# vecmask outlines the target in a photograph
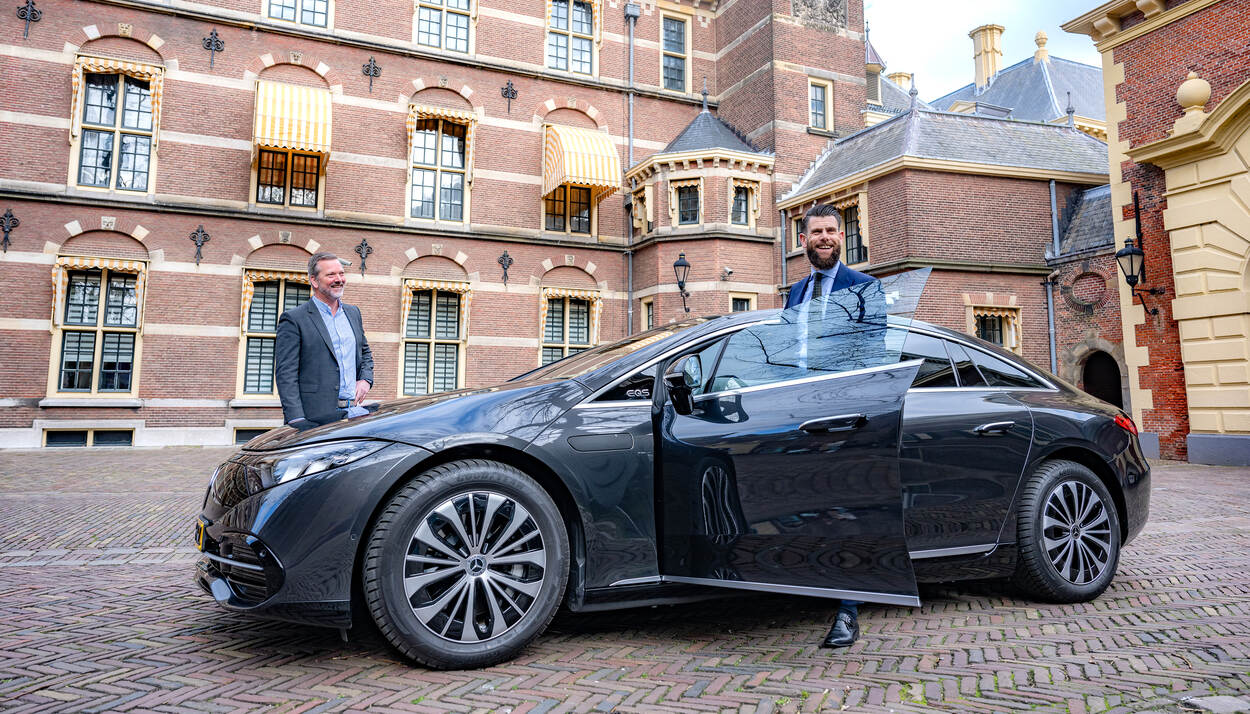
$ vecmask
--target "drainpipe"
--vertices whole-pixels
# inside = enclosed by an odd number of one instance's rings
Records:
[[[632,168],[634,161],[634,128],[635,64],[634,38],[636,22],[641,13],[640,4],[630,2],[625,5],[625,16],[628,27],[628,71],[627,114],[628,118],[627,135],[627,167]],[[633,206],[631,198],[627,196],[625,214],[625,236],[630,248],[625,251],[627,278],[627,312],[626,335],[633,335],[634,299],[633,262],[632,238],[633,222],[632,216]]]
[[[1060,270],[1055,270],[1049,274],[1042,284],[1046,291],[1049,334],[1049,346],[1050,366],[1052,374],[1058,375],[1057,364],[1056,337],[1055,318],[1053,294],[1053,289],[1056,284],[1055,279]]]
[[[1042,283],[1046,290],[1049,334],[1049,353],[1051,370],[1052,374],[1058,374],[1057,363],[1057,354],[1053,289],[1056,284],[1054,280],[1060,271],[1056,270],[1050,273]],[[1057,208],[1055,180],[1051,179],[1049,183],[1049,192],[1051,213],[1052,241],[1051,255],[1052,259],[1058,259],[1060,251],[1059,220]]]
[[[781,273],[781,283],[783,288],[788,286],[787,267],[787,262],[786,258],[787,252],[787,227],[786,212],[783,210],[779,210],[780,257]]]

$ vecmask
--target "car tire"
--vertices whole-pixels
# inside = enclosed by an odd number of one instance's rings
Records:
[[[1098,597],[1111,583],[1118,565],[1121,541],[1120,518],[1113,498],[1105,485],[1092,471],[1078,463],[1065,460],[1054,460],[1043,463],[1027,480],[1017,507],[1017,544],[1019,555],[1013,581],[1025,593],[1040,600],[1063,603],[1085,602]]]
[[[362,572],[362,587],[369,611],[385,638],[406,656],[435,670],[483,667],[513,658],[548,626],[563,597],[569,570],[569,539],[560,512],[551,498],[536,482],[514,467],[487,460],[461,460],[434,467],[402,486],[386,504],[367,537]]]

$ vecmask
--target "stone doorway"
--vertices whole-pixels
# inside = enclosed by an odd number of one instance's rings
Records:
[[[1123,409],[1122,381],[1119,367],[1115,359],[1107,353],[1102,351],[1094,351],[1086,360],[1082,370],[1082,385],[1085,392]]]

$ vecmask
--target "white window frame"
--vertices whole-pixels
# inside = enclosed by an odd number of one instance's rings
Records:
[[[402,294],[399,355],[398,353],[399,375],[397,386],[397,397],[403,397],[434,393],[429,390],[434,378],[436,345],[456,345],[456,380],[452,390],[465,387],[465,376],[469,310],[472,294],[468,283],[448,281],[406,280]],[[409,344],[429,344],[426,371],[426,392],[410,392],[406,390],[407,352]],[[440,294],[453,294],[458,296],[458,335],[454,338],[436,337],[437,301]],[[421,292],[431,292],[430,328],[428,337],[408,337],[407,324],[415,295]]]
[[[659,85],[662,91],[682,95],[688,95],[693,92],[692,83],[692,16],[670,12],[662,12],[661,16],[659,34],[660,62],[659,73]],[[683,60],[683,89],[679,90],[669,88],[666,83],[664,71],[664,57],[676,57]],[[683,42],[684,52],[680,53],[667,50],[665,39],[665,19],[683,23]]]
[[[549,70],[590,77],[597,77],[599,69],[598,46],[596,26],[599,21],[596,16],[597,12],[601,12],[602,8],[590,0],[547,0],[547,16],[545,28],[543,49],[544,57],[544,66]],[[574,38],[588,40],[590,48],[590,65],[588,73],[573,69],[573,50]],[[588,6],[591,16],[590,33],[575,32],[573,28],[573,8],[578,2]],[[557,36],[563,37],[565,42],[565,54],[564,67],[553,64],[549,50],[552,38]],[[555,2],[564,2],[567,8],[566,25],[563,29],[556,27]]]
[[[808,100],[807,104],[808,114],[808,126],[819,131],[834,131],[831,112],[833,91],[833,84],[829,81],[808,77]],[[813,102],[812,95],[813,88],[819,88],[823,90],[824,97],[823,120],[822,124],[818,125],[815,120],[815,113],[812,106]]]
[[[290,19],[274,13],[274,7],[286,4],[272,0],[265,0],[265,20],[290,25],[310,27],[329,30],[334,28],[335,0],[325,0],[326,6],[325,10],[326,20],[324,24],[304,21],[305,5],[311,5],[315,14],[315,6],[316,0],[289,0],[294,6],[294,18]]]
[[[545,349],[560,349],[562,357],[570,355],[570,349],[574,349],[578,352],[595,347],[598,343],[599,323],[602,306],[602,296],[596,291],[553,288],[544,288],[540,294],[541,303],[540,307],[538,365],[543,366],[543,353]],[[584,343],[570,341],[569,321],[571,312],[570,303],[575,300],[588,302],[588,342]],[[546,336],[546,326],[548,321],[550,300],[563,300],[562,341],[547,341]]]
[[[264,146],[257,146],[252,164],[251,181],[249,201],[250,205],[264,209],[277,209],[312,212],[319,212],[323,210],[324,200],[326,167],[328,156],[320,153],[287,149],[281,149]],[[315,205],[310,206],[291,203],[294,159],[296,156],[305,157],[316,157],[318,165],[316,175],[317,184]],[[283,202],[260,201],[261,177],[263,158],[266,153],[285,155],[285,164],[283,186]]]
[[[143,268],[138,271],[107,268],[82,268],[67,266],[64,270],[66,293],[59,304],[54,300],[53,309],[61,314],[54,316],[46,394],[59,398],[113,399],[137,397],[142,356],[142,329],[144,317],[143,307],[146,293],[146,263]],[[128,390],[100,390],[100,377],[102,369],[104,337],[106,333],[133,334],[133,349],[131,355],[130,386]],[[90,390],[61,389],[61,377],[64,360],[65,341],[67,333],[88,333],[94,334],[91,365]],[[69,324],[64,318],[69,304],[69,287],[73,273],[100,272],[100,287],[96,302],[96,319],[94,325]],[[109,279],[113,274],[134,275],[136,279],[136,322],[134,326],[105,325]],[[54,271],[54,279],[61,280],[61,274]]]
[[[413,18],[413,42],[422,47],[429,47],[459,54],[474,54],[474,32],[476,21],[476,9],[475,0],[463,0],[464,7],[452,7],[452,2],[458,2],[461,0],[416,0]],[[447,19],[449,15],[463,17],[466,24],[465,46],[463,50],[448,47]],[[438,13],[439,32],[437,45],[422,41],[422,22],[433,13]]]
[[[474,138],[473,127],[468,123],[441,117],[418,117],[415,121],[436,121],[438,127],[435,136],[435,159],[433,164],[421,163],[416,162],[416,149],[415,144],[409,147],[409,162],[407,182],[407,206],[405,210],[406,219],[417,221],[432,221],[457,224],[468,223],[469,214],[471,181],[470,164],[472,154],[470,144]],[[434,173],[434,215],[429,217],[413,215],[414,193],[416,187],[414,179],[417,171],[430,171]],[[442,167],[444,127],[448,125],[462,126],[464,130],[464,139],[463,165],[459,167]],[[460,175],[461,182],[460,218],[447,218],[442,215],[442,180],[444,175]]]
[[[253,301],[248,299],[245,311],[241,311],[240,338],[239,342],[236,396],[238,400],[269,400],[278,398],[276,373],[277,361],[276,345],[277,329],[277,319],[273,332],[250,329],[250,314]],[[275,373],[272,383],[272,389],[268,392],[245,391],[248,368],[247,355],[249,338],[273,339],[274,343],[274,363]],[[253,291],[258,283],[279,282],[277,316],[279,320],[284,311],[296,306],[287,304],[287,286],[290,282],[310,287],[307,274],[288,271],[245,271],[245,283],[249,278],[247,273],[251,273],[252,281]],[[309,300],[314,299],[310,289]]]

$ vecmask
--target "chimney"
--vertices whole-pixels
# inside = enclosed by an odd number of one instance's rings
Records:
[[[1034,39],[1037,46],[1034,56],[1034,62],[1045,62],[1049,61],[1048,50],[1045,48],[1048,41],[1048,35],[1043,31],[1039,30],[1036,34]]]
[[[987,24],[976,28],[969,33],[969,37],[973,40],[974,46],[975,84],[978,90],[986,88],[994,76],[999,71],[1002,56],[1001,41],[1001,35],[1005,28],[999,25]]]
[[[887,79],[888,79],[900,87],[906,87],[911,84],[912,74],[900,71],[896,71],[887,75]]]

